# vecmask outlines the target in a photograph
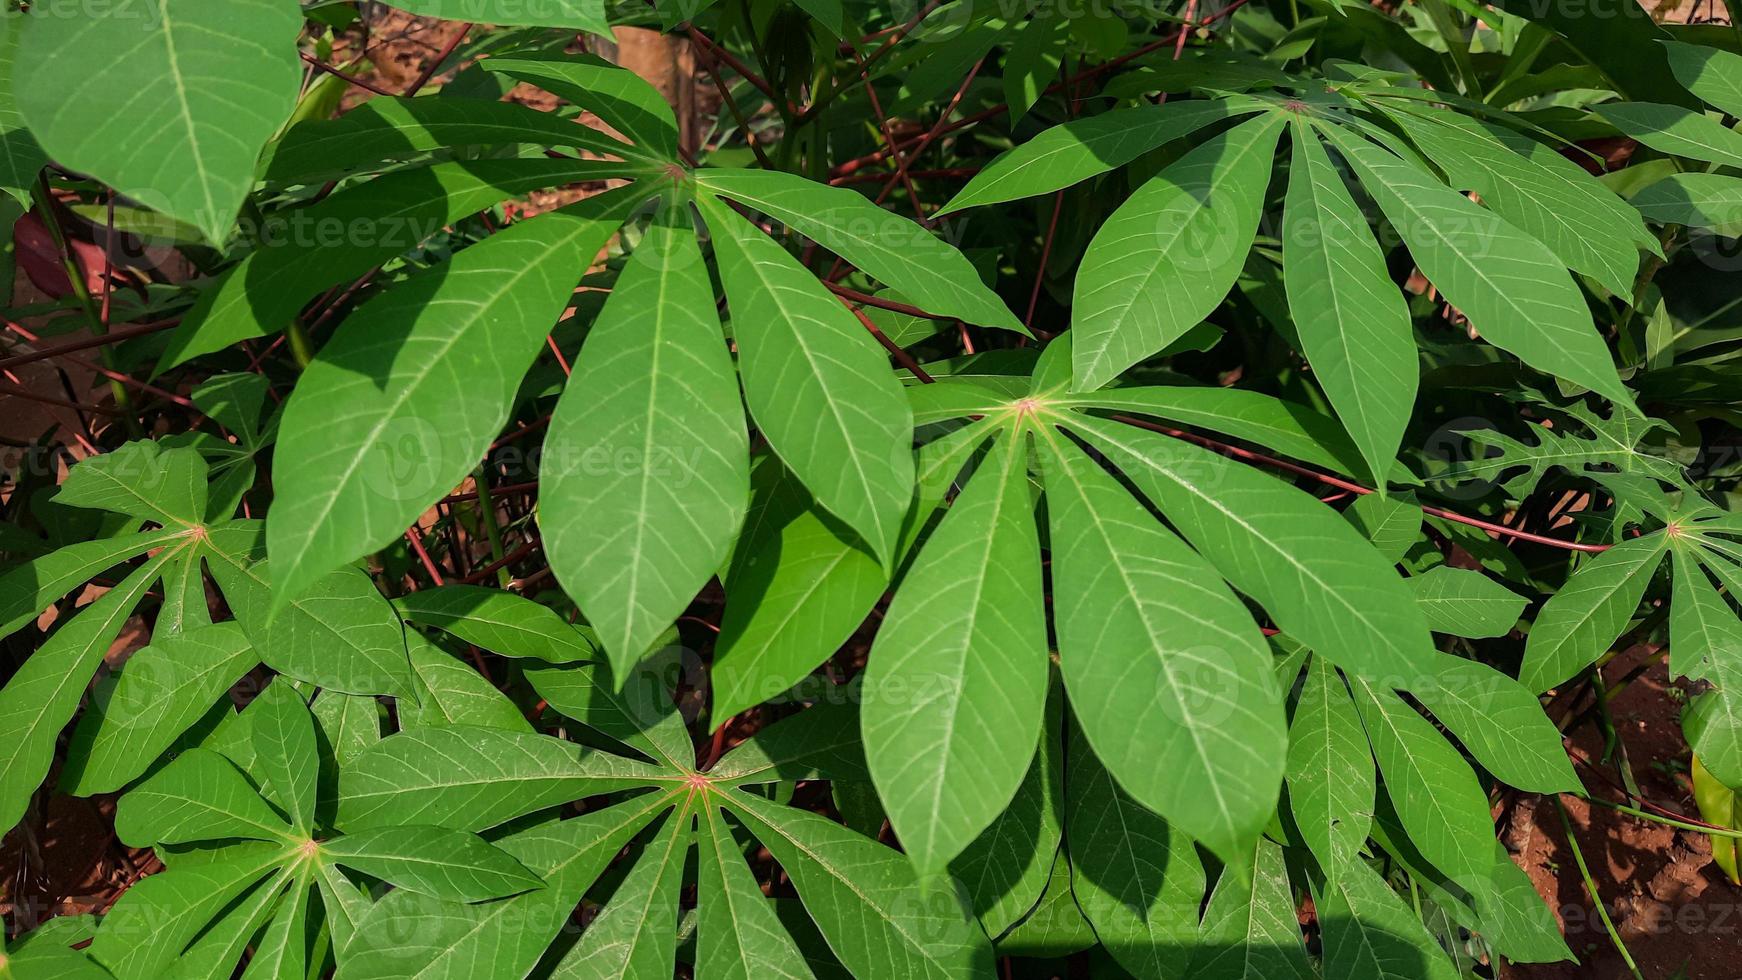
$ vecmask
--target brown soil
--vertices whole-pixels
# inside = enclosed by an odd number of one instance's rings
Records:
[[[1643,975],[1651,980],[1735,980],[1742,975],[1742,890],[1729,883],[1712,862],[1709,838],[1568,797],[1560,798],[1609,915]],[[1534,980],[1629,977],[1589,897],[1552,800],[1531,796],[1518,801],[1503,828],[1505,842],[1557,916],[1579,964],[1516,966],[1507,975]],[[1610,712],[1641,795],[1659,807],[1698,818],[1688,776],[1689,752],[1681,733],[1678,714],[1685,694],[1669,681],[1663,650],[1641,645],[1616,658],[1603,672],[1611,685],[1642,666],[1645,671],[1612,699]],[[1600,799],[1621,800],[1618,754],[1604,760],[1602,740],[1595,725],[1585,724],[1573,738],[1573,752],[1603,772],[1580,766],[1590,793]]]

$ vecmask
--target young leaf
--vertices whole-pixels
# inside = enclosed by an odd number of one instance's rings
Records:
[[[1543,692],[1571,678],[1603,654],[1632,617],[1667,548],[1667,536],[1660,533],[1626,539],[1579,567],[1556,594],[1544,605],[1530,631],[1519,672],[1519,681],[1532,692]]]
[[[1306,679],[1290,726],[1287,765],[1290,810],[1300,833],[1326,879],[1334,882],[1344,866],[1358,859],[1357,854],[1366,841],[1373,814],[1376,788],[1374,761],[1362,728],[1361,718],[1342,678],[1326,659],[1314,655],[1306,667]]]
[[[684,204],[666,204],[633,256],[588,336],[555,411],[545,443],[539,523],[553,570],[598,633],[617,677],[622,680],[721,565],[744,516],[748,498],[747,437],[732,365],[721,336],[709,280]]]
[[[1217,853],[1228,856],[1247,849],[1274,813],[1282,777],[1286,738],[1283,709],[1272,674],[1269,649],[1250,614],[1208,562],[1161,525],[1100,465],[1054,430],[1042,431],[1053,560],[1054,605],[1061,670],[1087,739],[1124,790]]]
[[[519,383],[567,303],[576,281],[643,194],[631,186],[513,225],[362,305],[306,369],[284,409],[277,453],[298,463],[274,471],[275,500],[266,520],[275,605],[299,595],[326,571],[379,549],[399,537],[416,518],[472,471],[503,425]]]
[[[987,288],[965,256],[912,221],[881,208],[851,189],[830,187],[777,171],[721,169],[706,169],[695,174],[703,189],[753,208],[807,236],[882,283],[901,291],[915,305],[933,315],[961,319],[968,323],[1007,329],[1027,335],[1028,331],[997,295]]]
[[[284,0],[153,0],[148,4],[93,7],[76,16],[31,16],[26,19],[12,77],[30,81],[14,90],[19,112],[50,157],[69,169],[93,176],[147,206],[198,227],[212,245],[223,244],[252,185],[256,160],[263,145],[284,123],[296,101],[302,74],[295,43],[303,22],[299,6]]]
[[[1292,126],[1293,150],[1283,230],[1283,271],[1289,306],[1307,358],[1341,420],[1359,446],[1375,480],[1385,482],[1415,400],[1419,372],[1412,328],[1404,295],[1390,280],[1385,261],[1365,218],[1316,135],[1299,123]]]
[[[698,203],[712,233],[715,253],[732,313],[733,329],[749,412],[775,452],[821,505],[858,533],[886,567],[893,564],[893,549],[912,493],[911,410],[885,355],[844,304],[829,293],[804,266],[723,202],[703,196]]]
[[[1342,667],[1375,676],[1427,667],[1433,652],[1425,622],[1393,569],[1347,521],[1308,495],[1268,475],[1191,444],[1160,434],[1077,415],[1067,425],[1105,453],[1234,587],[1259,601],[1284,631]]]
[[[1219,134],[1186,154],[1132,194],[1103,224],[1088,247],[1077,276],[1072,308],[1074,391],[1100,389],[1126,369],[1167,346],[1219,306],[1244,265],[1258,223],[1283,117],[1268,113]]]
[[[1423,273],[1489,342],[1513,354],[1531,367],[1592,389],[1627,411],[1637,413],[1630,392],[1620,381],[1606,343],[1594,328],[1585,300],[1562,263],[1542,244],[1438,181],[1419,166],[1338,127],[1322,128],[1406,243]]]
[[[1027,479],[1025,432],[1007,433],[953,505],[904,578],[870,652],[864,686],[863,733],[872,776],[898,836],[923,877],[942,870],[1005,809],[1028,770],[1035,749],[1046,696],[1047,662],[1039,547]]]

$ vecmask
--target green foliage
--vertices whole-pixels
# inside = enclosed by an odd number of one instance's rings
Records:
[[[79,431],[80,462],[25,471],[0,499],[0,826],[40,830],[48,794],[116,795],[115,837],[162,860],[96,920],[66,917],[0,942],[0,979],[761,977],[968,978],[1087,969],[1145,979],[1500,976],[1504,965],[1574,955],[1493,825],[1501,799],[1588,793],[1562,742],[1587,722],[1624,750],[1607,703],[1622,650],[1668,646],[1698,808],[1732,879],[1742,758],[1742,521],[1735,516],[1736,299],[1713,239],[1741,230],[1742,57],[1700,29],[1664,34],[1637,11],[1598,25],[1517,5],[1246,2],[1217,10],[836,2],[620,6],[595,1],[403,0],[401,10],[468,23],[412,91],[342,100],[335,34],[376,5],[160,0],[71,12],[42,0],[0,15],[0,191],[31,210],[14,248],[30,275],[80,273],[8,320],[95,331],[106,385]],[[724,103],[712,124],[678,116],[661,88],[575,45],[648,25],[688,38]],[[196,272],[116,271],[121,235]],[[7,349],[5,368],[90,351]],[[1623,140],[1627,166],[1593,155]]]

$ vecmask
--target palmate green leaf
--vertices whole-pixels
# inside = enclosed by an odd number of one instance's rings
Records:
[[[293,827],[303,835],[313,834],[319,773],[319,761],[314,719],[302,698],[287,680],[277,680],[266,688],[245,710],[255,761],[250,771],[259,775],[263,793],[289,815]]]
[[[1671,71],[1679,82],[1696,96],[1731,115],[1742,115],[1742,55],[1713,47],[1679,41],[1664,40],[1659,42],[1663,45]]]
[[[374,98],[333,119],[302,121],[274,143],[262,167],[265,180],[305,182],[315,177],[340,174],[444,148],[477,145],[523,144],[578,147],[600,156],[641,157],[641,152],[592,128],[552,113],[513,103],[499,103],[470,99],[428,97],[420,98]]]
[[[287,119],[297,98],[302,72],[295,47],[302,20],[300,7],[291,0],[147,0],[141,3],[84,10],[80,16],[32,16],[26,19],[13,76],[30,81],[14,93],[20,113],[48,155],[66,168],[90,175],[142,204],[198,227],[213,244],[225,240],[253,183],[255,163],[262,147]]]
[[[993,968],[991,949],[984,935],[948,889],[922,887],[908,858],[819,815],[775,804],[736,789],[719,795],[719,803],[767,848],[786,873],[834,953],[854,976],[918,978],[922,980],[963,980],[988,976]]]
[[[701,898],[698,905],[696,974],[708,980],[763,980],[768,977],[789,980],[810,980],[814,975],[776,915],[775,909],[750,871],[718,807],[706,799],[699,805],[702,842],[698,861],[698,887]]]
[[[397,826],[377,828],[343,836],[320,844],[320,855],[338,864],[382,879],[399,887],[448,901],[473,902],[512,895],[539,887],[543,882],[508,854],[472,834],[430,826]]]
[[[1474,638],[1503,636],[1516,624],[1528,600],[1478,571],[1441,565],[1406,579],[1406,584],[1414,591],[1417,604],[1433,631]]]
[[[281,843],[293,838],[292,828],[263,801],[248,779],[229,759],[207,748],[193,747],[122,798],[116,813],[116,834],[123,842],[136,847],[235,838]]]
[[[544,887],[500,901],[468,906],[447,902],[406,890],[394,891],[367,908],[340,965],[339,980],[521,980],[530,972],[600,874],[639,831],[672,804],[669,796],[649,796],[562,822],[545,822],[499,840],[497,846],[543,878]]]
[[[95,576],[123,562],[174,542],[186,536],[184,528],[167,529],[74,543],[0,574],[0,636],[10,635],[37,618],[52,604]]]
[[[559,58],[491,57],[478,62],[480,68],[539,86],[573,104],[594,113],[645,152],[650,152],[667,161],[674,161],[678,154],[678,123],[670,105],[657,89],[634,73],[593,55],[566,55]]]
[[[1708,577],[1694,548],[1685,543],[1686,538],[1678,537],[1672,541],[1673,596],[1670,606],[1670,630],[1671,638],[1669,668],[1672,676],[1716,680],[1725,674],[1735,674],[1742,665],[1742,623]]]
[[[1290,726],[1287,765],[1290,813],[1325,878],[1334,882],[1345,866],[1358,859],[1357,854],[1366,841],[1373,817],[1376,783],[1374,760],[1362,728],[1361,718],[1342,678],[1328,661],[1314,655],[1307,664],[1305,682]]]
[[[107,702],[96,705],[82,716],[74,743],[89,745],[84,753],[70,752],[62,782],[73,795],[84,796],[117,791],[145,771],[184,732],[194,725],[225,692],[260,661],[238,623],[227,622],[200,627],[157,640],[132,654],[123,667],[118,684]]]
[[[1531,628],[1519,672],[1519,681],[1532,692],[1542,692],[1564,682],[1597,660],[1618,637],[1632,617],[1667,549],[1667,535],[1657,533],[1624,540],[1579,567],[1541,610]]]
[[[402,624],[367,574],[354,567],[335,568],[319,578],[312,586],[273,613],[269,562],[259,560],[263,527],[257,522],[238,522],[210,529],[201,546],[208,568],[262,660],[276,670],[306,682],[352,694],[411,696],[413,689]]]
[[[439,629],[458,638],[502,656],[533,659],[559,664],[596,659],[601,654],[586,631],[570,624],[550,608],[516,594],[481,586],[454,584],[412,592],[392,600],[395,609],[410,622]]]
[[[837,784],[870,780],[858,734],[858,713],[855,707],[823,698],[807,709],[759,730],[706,772],[717,785],[742,786],[824,778]]]
[[[1195,132],[1216,122],[1261,110],[1264,105],[1256,100],[1219,99],[1208,101],[1175,100],[1161,104],[1122,108],[1055,126],[1005,152],[982,169],[936,216],[941,218],[959,210],[1031,197],[1058,190],[1125,165],[1151,150]]]
[[[1653,103],[1611,103],[1593,107],[1594,112],[1625,135],[1659,152],[1731,167],[1742,166],[1742,135],[1699,111],[1676,106]]]
[[[701,188],[761,212],[813,240],[887,286],[897,289],[918,307],[934,315],[1029,334],[1019,318],[987,287],[964,255],[913,221],[885,210],[852,189],[824,185],[773,170],[707,169],[694,175]]]
[[[1677,173],[1649,185],[1633,196],[1629,202],[1647,219],[1662,224],[1677,224],[1703,229],[1727,237],[1742,235],[1742,178],[1723,174],[1701,173]]]
[[[303,875],[292,880],[272,920],[261,935],[242,976],[242,980],[294,980],[306,978],[308,971],[308,950],[306,942],[314,885]]]
[[[74,465],[55,497],[57,503],[120,513],[169,527],[186,527],[204,522],[207,500],[207,466],[197,451],[185,448],[165,449],[156,441],[140,440]]]
[[[1391,469],[1415,399],[1419,372],[1412,328],[1404,295],[1391,281],[1382,254],[1363,215],[1317,137],[1298,122],[1292,126],[1293,150],[1282,235],[1284,280],[1289,305],[1304,351],[1331,403],[1362,452],[1370,473],[1382,484]]]
[[[1335,882],[1315,891],[1316,904],[1323,931],[1323,966],[1326,976],[1360,978],[1364,980],[1456,980],[1460,975],[1411,908],[1373,871],[1361,862],[1352,862],[1346,873]]]
[[[713,696],[712,719],[717,728],[739,712],[775,697],[791,688],[848,640],[884,592],[888,580],[878,560],[838,522],[819,512],[790,473],[769,461],[752,474],[753,494],[762,499],[761,520],[752,519],[736,545],[727,586],[728,599],[709,676]]]
[[[8,194],[22,207],[31,207],[31,190],[48,158],[25,124],[19,112],[13,88],[14,65],[21,36],[21,18],[7,16],[0,19],[0,190]]]
[[[162,873],[149,876],[130,886],[105,917],[89,949],[90,957],[118,977],[158,977],[228,905],[282,864],[284,845],[257,843],[226,849],[208,861],[182,863]]]
[[[1142,980],[1176,980],[1185,976],[1198,933],[1197,915],[1207,881],[1190,839],[1122,791],[1073,727],[1067,755],[1065,827],[1070,858],[1071,890],[1099,940],[1123,968]],[[1082,714],[1073,706],[1074,718]]]
[[[1165,528],[1100,465],[1053,429],[1042,429],[1036,436],[1043,443],[1053,562],[1054,607],[1061,670],[1086,737],[1122,789],[1212,850],[1229,858],[1249,848],[1276,808],[1287,742],[1283,709],[1272,675],[1270,651],[1249,612],[1205,559]]]
[[[237,962],[247,951],[251,939],[270,923],[275,907],[293,880],[291,873],[280,870],[246,895],[236,904],[223,910],[211,925],[174,961],[169,972],[173,975],[217,978],[233,972]]]
[[[641,785],[661,777],[661,772],[631,761],[594,752],[583,753],[580,746],[551,737],[473,726],[418,728],[386,738],[357,756],[350,768],[342,772],[337,824],[349,833],[384,826],[427,825],[477,832],[559,803]]]
[[[536,667],[525,670],[526,679],[553,710],[643,754],[665,769],[692,771],[696,752],[683,718],[672,701],[670,680],[683,668],[681,647],[668,647],[642,663],[623,681],[618,681],[605,664],[576,664],[558,668]]]
[[[668,201],[629,262],[585,342],[551,421],[541,473],[539,524],[553,571],[597,632],[620,682],[720,567],[742,522],[748,502],[747,436],[732,365],[721,335],[708,276],[685,205]]]
[[[1657,242],[1625,202],[1583,169],[1548,146],[1453,111],[1431,109],[1417,103],[1399,102],[1396,111],[1386,113],[1437,167],[1447,174],[1453,187],[1476,191],[1484,204],[1520,230],[1547,246],[1566,266],[1592,277],[1620,298],[1631,302],[1641,249],[1658,252]]]
[[[1629,390],[1620,382],[1605,342],[1594,328],[1585,300],[1561,262],[1542,244],[1440,182],[1417,165],[1338,127],[1321,127],[1408,246],[1422,272],[1489,342],[1511,353],[1533,368],[1590,388],[1637,415]]]
[[[1212,893],[1200,927],[1200,949],[1192,961],[1191,976],[1196,980],[1312,980],[1316,976],[1306,956],[1282,848],[1261,837],[1256,843],[1252,875],[1246,880],[1235,874],[1223,874]]]
[[[939,871],[974,840],[1009,803],[1033,759],[1046,696],[1048,670],[1039,545],[1026,473],[1026,432],[1007,433],[952,506],[904,578],[869,654],[864,684],[863,735],[873,779],[896,831],[922,877]]]
[[[1261,603],[1282,630],[1344,668],[1375,676],[1428,668],[1433,650],[1424,619],[1390,565],[1346,520],[1303,491],[1210,451],[1164,435],[1078,415],[1064,424],[1110,458],[1234,587]]]
[[[529,159],[454,162],[396,172],[341,191],[323,200],[279,214],[262,231],[262,244],[203,293],[170,335],[156,369],[161,372],[197,356],[223,350],[238,342],[284,329],[306,303],[327,287],[358,278],[398,255],[411,250],[440,229],[505,200],[541,188],[574,182],[631,175],[624,165],[602,161]]]
[[[284,409],[277,452],[298,464],[274,470],[275,498],[266,523],[275,605],[296,596],[328,570],[385,546],[474,468],[504,424],[520,381],[567,304],[576,281],[645,193],[631,185],[511,226],[360,306],[307,368]]]
[[[1064,755],[1064,689],[1055,676],[1049,691],[1040,747],[1027,775],[1009,806],[950,866],[951,876],[960,882],[987,935],[999,940],[1033,911],[1045,892],[1063,841]]]
[[[1583,788],[1562,745],[1561,733],[1549,719],[1535,695],[1512,678],[1480,662],[1449,656],[1438,657],[1435,673],[1407,688],[1491,773],[1505,783],[1532,792],[1547,794],[1578,792]]]
[[[584,931],[578,944],[560,960],[550,975],[552,980],[661,980],[674,973],[678,919],[678,899],[684,876],[684,866],[693,835],[692,797],[686,797],[655,833],[597,918]]]
[[[1350,679],[1354,697],[1389,797],[1410,839],[1433,866],[1457,882],[1484,881],[1492,867],[1493,828],[1486,797],[1471,767],[1435,727],[1393,692],[1357,677]]]
[[[1244,265],[1257,228],[1283,116],[1268,113],[1210,138],[1141,186],[1103,224],[1088,247],[1077,276],[1072,306],[1074,390],[1092,390],[1104,386],[1121,372],[1167,346],[1219,306]]]
[[[697,202],[712,234],[714,251],[731,310],[739,367],[751,416],[776,454],[824,508],[857,532],[886,566],[893,565],[895,544],[912,493],[911,410],[882,350],[845,307],[796,259],[720,200],[702,196]]]
[[[76,711],[87,685],[135,607],[179,550],[165,549],[148,559],[113,588],[66,621],[10,676],[0,694],[0,746],[7,747],[0,757],[0,827],[16,826],[51,765],[57,736]]]
[[[532,728],[515,705],[476,670],[414,632],[407,632],[407,647],[418,690],[416,703],[402,698],[398,704],[398,718],[403,729],[450,725],[471,725],[531,733]]]

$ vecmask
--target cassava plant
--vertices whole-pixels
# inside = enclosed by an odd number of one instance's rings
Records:
[[[18,462],[0,496],[0,827],[10,828],[3,978],[453,980],[795,977],[1494,978],[1518,964],[1607,961],[1644,975],[1613,923],[1576,942],[1501,839],[1521,800],[1605,807],[1709,836],[1713,863],[1734,883],[1742,819],[1742,524],[1733,503],[1742,339],[1731,237],[1742,231],[1742,34],[1718,24],[1660,26],[1631,0],[1568,6],[1451,0],[1046,3],[1042,0],[397,0],[9,0],[0,21],[0,189],[12,235],[2,405],[59,410],[56,424],[4,432]],[[133,872],[75,915],[32,886],[64,798],[90,798]],[[1611,695],[1663,657],[1685,700],[1669,758],[1629,756]],[[616,63],[616,43],[647,46],[697,70],[658,87]],[[406,83],[384,70],[407,14],[436,39]],[[1648,799],[1633,772],[1678,766],[1684,799]],[[1599,912],[1606,882],[1565,838]]]

